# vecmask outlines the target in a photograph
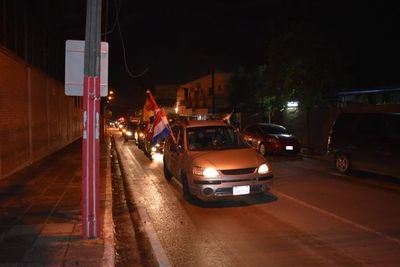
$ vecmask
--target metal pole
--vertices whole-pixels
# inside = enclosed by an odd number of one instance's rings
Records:
[[[211,72],[211,80],[212,96],[212,114],[215,115],[215,71],[214,64],[212,61]]]
[[[99,206],[100,202],[99,195],[100,190],[99,177],[99,145],[100,103],[100,53],[101,31],[101,0],[87,0],[87,11],[86,24],[85,45],[83,101],[83,130],[82,153],[82,238],[85,239],[97,238],[100,233]]]

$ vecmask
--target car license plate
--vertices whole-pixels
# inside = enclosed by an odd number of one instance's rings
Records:
[[[249,194],[250,192],[250,186],[248,185],[244,186],[234,186],[233,189],[233,195],[242,195]]]
[[[293,150],[293,146],[286,146],[286,150]]]

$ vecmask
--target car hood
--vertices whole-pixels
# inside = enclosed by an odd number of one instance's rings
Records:
[[[256,167],[267,161],[259,152],[252,148],[244,148],[242,149],[213,150],[211,151],[196,151],[191,153],[190,156],[194,166],[204,167],[211,167],[215,168],[219,170],[226,170],[247,168]]]

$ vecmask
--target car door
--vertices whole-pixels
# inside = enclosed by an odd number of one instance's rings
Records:
[[[380,173],[383,171],[383,166],[385,166],[387,161],[390,156],[390,152],[385,147],[385,135],[386,129],[384,121],[378,114],[363,114],[358,121],[356,128],[356,137],[353,141],[351,148],[352,154],[352,159],[353,167],[357,169]]]
[[[248,127],[244,130],[244,134],[243,137],[245,141],[253,147],[256,148],[258,148],[258,141],[260,136],[258,127],[255,125],[253,125]]]
[[[377,172],[382,173],[380,174],[388,175],[400,178],[400,126],[400,116],[392,114],[380,114],[381,118],[384,122],[384,131],[382,134],[382,138],[379,139],[379,145],[378,145],[375,153],[377,158],[376,165]]]
[[[184,131],[183,127],[179,126],[180,127],[173,128],[173,133],[175,138],[176,144],[174,141],[170,142],[170,150],[169,148],[170,157],[169,155],[170,161],[169,165],[170,167],[170,171],[173,175],[175,177],[179,179],[180,179],[180,175],[182,172],[183,163],[184,145]]]

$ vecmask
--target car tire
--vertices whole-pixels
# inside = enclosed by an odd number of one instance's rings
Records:
[[[188,201],[192,201],[194,198],[193,194],[190,191],[190,190],[189,186],[188,181],[185,175],[182,175],[182,190],[184,199]]]
[[[343,154],[338,154],[335,158],[335,166],[337,170],[341,173],[347,173],[349,172],[351,167],[351,163],[349,158],[347,155]]]
[[[163,166],[164,176],[167,181],[171,181],[172,177],[172,175],[170,171],[169,171],[165,161],[165,159],[163,159]]]
[[[259,148],[260,149],[258,149],[262,156],[265,156],[267,153],[267,151],[265,143],[260,143]]]

